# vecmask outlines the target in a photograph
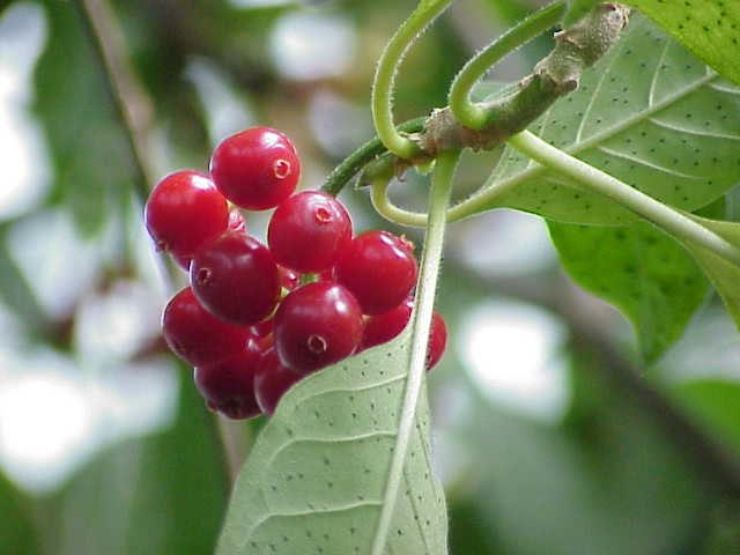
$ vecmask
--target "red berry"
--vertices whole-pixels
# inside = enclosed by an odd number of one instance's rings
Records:
[[[282,365],[273,347],[268,349],[262,356],[254,382],[255,391],[258,404],[261,410],[266,414],[273,414],[280,400],[290,387],[302,379],[303,376]]]
[[[257,342],[249,340],[245,349],[241,353],[217,363],[196,367],[194,377],[196,386],[211,410],[217,411],[232,419],[245,419],[259,415],[261,411],[257,403],[254,386],[254,378],[261,355]]]
[[[239,327],[223,322],[212,315],[199,304],[190,288],[185,288],[179,292],[170,300],[163,313],[162,324],[164,337],[173,352],[194,366],[212,364],[241,353],[250,334],[246,328]]]
[[[170,251],[184,257],[191,255],[202,245],[217,237],[227,229],[229,214],[227,203],[208,176],[199,172],[186,170],[173,173],[162,179],[152,191],[145,207],[145,220],[148,231],[155,242],[159,250]]]
[[[268,230],[268,243],[278,263],[294,270],[305,273],[318,273],[334,265],[340,253],[350,241],[352,233],[352,225],[350,217],[343,205],[331,195],[318,191],[304,191],[289,198],[279,205],[272,216]]]
[[[272,313],[279,299],[280,291],[280,280],[277,267],[268,248],[250,236],[237,232],[229,232],[216,239],[199,250],[192,262],[190,272],[191,285],[196,296],[203,306],[213,314],[224,320],[243,325],[252,325],[264,319]]]
[[[178,266],[187,272],[189,272],[193,257],[192,255],[180,255],[173,253],[172,257]]]
[[[398,336],[406,327],[410,319],[413,307],[413,299],[408,299],[393,309],[378,315],[372,316],[366,319],[361,349],[363,350],[371,347],[385,343]]]
[[[223,195],[238,206],[249,209],[258,210],[273,208],[291,195],[296,187],[300,174],[300,161],[294,145],[287,136],[276,130],[266,127],[254,127],[231,136],[222,141],[215,149],[210,161],[210,172],[216,185]]]
[[[357,348],[362,338],[363,322],[360,306],[350,292],[339,284],[326,282],[316,282],[304,286],[290,293],[284,298],[275,315],[273,332],[276,350],[282,363],[297,372],[306,373],[334,363],[352,354]]]
[[[300,285],[300,275],[296,272],[290,269],[280,266],[278,267],[279,271],[281,286],[286,289],[290,291],[294,289]]]
[[[446,347],[447,337],[447,330],[445,322],[443,318],[439,313],[435,311],[432,318],[427,352],[426,365],[427,371],[435,367],[443,355]]]
[[[227,230],[230,231],[234,231],[243,233],[247,233],[246,221],[241,213],[238,209],[230,209]],[[184,270],[189,273],[191,264],[193,257],[192,255],[180,255],[174,252],[172,256],[175,262]]]
[[[252,326],[251,325],[250,329],[256,337],[261,338],[266,338],[272,334],[273,326],[273,319],[266,319]]]
[[[408,296],[415,284],[417,276],[417,263],[406,241],[388,232],[375,230],[366,232],[354,238],[341,255],[335,269],[336,280],[349,289],[355,296],[362,307],[364,313],[373,315],[383,313],[397,306]]]

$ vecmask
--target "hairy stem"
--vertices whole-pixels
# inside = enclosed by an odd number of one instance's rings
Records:
[[[384,494],[384,501],[372,545],[371,555],[383,555],[402,476],[410,435],[413,428],[417,405],[424,379],[428,339],[439,272],[446,224],[446,209],[451,195],[452,183],[460,152],[447,152],[440,156],[433,174],[429,208],[430,215],[425,238],[425,247],[422,261],[412,325],[413,340],[402,410],[393,456]]]
[[[657,226],[677,239],[701,246],[716,254],[726,260],[740,266],[740,250],[726,240],[679,211],[643,193],[610,175],[552,146],[530,132],[525,131],[510,138],[509,144],[539,163],[571,178],[585,188],[599,193],[611,199]]]
[[[408,211],[401,208],[393,204],[390,200],[388,196],[387,190],[390,184],[389,180],[382,177],[374,180],[371,185],[371,201],[376,211],[387,220],[397,224],[409,227],[425,227],[428,220],[427,214]]]
[[[394,125],[392,108],[393,102],[392,96],[396,73],[406,51],[422,31],[440,14],[447,8],[452,0],[441,0],[429,7],[422,1],[417,8],[397,30],[386,46],[378,63],[373,85],[371,104],[374,123],[378,136],[387,149],[400,158],[405,159],[412,157],[418,150],[416,144],[399,132]]]
[[[503,34],[468,61],[456,77],[451,86],[449,94],[449,106],[456,119],[463,125],[475,130],[480,130],[488,121],[487,111],[483,105],[472,102],[470,95],[473,87],[484,74],[502,58],[522,45],[528,42],[557,23],[565,10],[565,1],[557,0],[526,18]]]
[[[333,195],[337,195],[345,185],[349,181],[369,163],[388,150],[379,137],[375,137],[362,145],[358,148],[346,158],[329,174],[321,188],[323,191]],[[398,126],[398,130],[405,132],[417,132],[422,129],[426,118],[422,117],[407,121]]]
[[[487,102],[478,105],[485,121],[481,129],[472,129],[459,123],[449,107],[433,112],[421,133],[414,137],[422,153],[418,157],[435,157],[439,152],[469,147],[475,149],[490,149],[502,143],[512,135],[523,130],[543,113],[559,98],[577,89],[583,71],[594,64],[619,38],[628,21],[630,8],[614,3],[604,3],[597,6],[582,20],[568,29],[555,34],[556,45],[549,55],[535,66],[533,73],[521,80],[517,87]]]

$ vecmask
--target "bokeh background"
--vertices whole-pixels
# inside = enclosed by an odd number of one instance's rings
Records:
[[[208,413],[193,388],[191,373],[168,354],[159,335],[160,310],[184,274],[169,277],[143,231],[141,196],[158,176],[183,167],[206,169],[209,152],[227,134],[257,123],[281,128],[296,141],[304,162],[303,187],[317,187],[335,164],[373,134],[368,104],[373,70],[384,43],[413,6],[413,0],[361,0],[294,2],[275,0],[81,0],[0,1],[0,475],[0,552],[4,555],[210,554],[227,504],[230,478],[263,422],[226,423]],[[639,369],[632,330],[615,310],[577,288],[561,271],[543,221],[531,215],[499,210],[450,227],[438,305],[450,327],[449,353],[430,378],[435,464],[447,491],[451,520],[451,552],[455,555],[730,555],[740,553],[740,512],[721,462],[740,456],[740,338],[714,298],[709,299],[682,341],[650,371]],[[463,0],[456,3],[410,54],[401,73],[396,103],[399,120],[419,116],[444,103],[449,82],[470,54],[539,3],[525,0]],[[550,46],[545,37],[508,58],[491,77],[512,81],[525,74]],[[482,182],[493,161],[491,154],[466,156],[456,194],[463,195]],[[373,213],[366,192],[347,190],[343,195],[359,228],[388,226]],[[423,207],[426,180],[412,173],[393,193],[401,204]],[[248,213],[250,230],[263,235],[266,215]],[[122,90],[133,111],[121,113],[115,90]]]

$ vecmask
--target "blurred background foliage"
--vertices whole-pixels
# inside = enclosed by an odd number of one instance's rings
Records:
[[[225,135],[258,122],[279,128],[293,137],[304,159],[303,187],[317,187],[332,166],[373,134],[368,105],[374,63],[388,37],[413,6],[413,0],[306,1],[232,0],[185,2],[172,0],[0,1],[0,156],[5,175],[0,190],[0,554],[203,554],[211,552],[228,498],[229,478],[259,429],[260,420],[245,425],[221,422],[206,411],[191,384],[191,375],[168,355],[158,335],[159,312],[173,286],[143,233],[140,195],[159,175],[183,167],[206,168],[209,150]],[[543,221],[528,215],[500,210],[451,226],[438,304],[451,330],[449,353],[430,379],[436,465],[447,491],[451,517],[451,551],[456,555],[728,555],[740,553],[740,516],[737,481],[719,462],[740,458],[740,338],[714,298],[709,298],[682,341],[665,357],[636,380],[637,349],[627,322],[612,308],[576,288],[559,267]],[[532,0],[467,0],[456,3],[406,59],[399,84],[396,110],[400,119],[418,116],[444,104],[449,81],[470,54],[538,4]],[[125,124],[100,53],[108,47],[130,61],[135,81],[122,83],[136,110],[129,118],[138,153]],[[513,55],[491,74],[495,80],[517,80],[548,50],[545,37]],[[496,154],[466,155],[457,195],[482,182]],[[344,195],[359,228],[386,225],[373,214],[366,193],[348,190]],[[397,190],[399,202],[422,207],[427,184],[411,174]],[[84,5],[92,6],[109,26],[96,33]],[[264,234],[265,214],[248,214],[250,230]]]

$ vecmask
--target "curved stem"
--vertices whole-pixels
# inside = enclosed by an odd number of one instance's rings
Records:
[[[330,194],[336,196],[349,181],[355,175],[374,159],[387,151],[387,149],[381,140],[377,136],[362,145],[358,148],[346,158],[329,174],[321,188],[325,192]],[[411,133],[422,131],[426,117],[420,117],[415,119],[409,120],[399,125],[398,129],[404,132]]]
[[[477,130],[483,128],[487,122],[487,113],[484,107],[472,101],[470,97],[472,89],[478,80],[497,62],[512,51],[536,37],[557,23],[560,19],[566,7],[564,0],[557,0],[548,5],[529,16],[503,34],[469,60],[455,78],[451,86],[449,94],[449,105],[456,119],[465,126]]]
[[[552,146],[530,132],[525,131],[511,137],[508,142],[515,148],[541,164],[570,177],[587,189],[606,196],[654,224],[677,239],[701,246],[730,262],[740,266],[740,249],[689,217],[600,170]]]
[[[390,200],[387,192],[390,182],[384,178],[378,178],[371,183],[371,201],[374,208],[381,216],[390,221],[398,224],[410,227],[426,227],[428,218],[427,213],[418,213],[405,210],[393,204]]]
[[[449,151],[439,155],[433,175],[429,209],[430,216],[427,227],[425,242],[412,325],[412,347],[400,421],[384,495],[384,500],[374,537],[371,551],[372,555],[380,555],[384,552],[398,494],[410,438],[414,424],[417,406],[424,379],[428,339],[439,272],[446,224],[446,209],[451,195],[452,183],[460,152],[456,151]]]
[[[425,28],[429,23],[447,8],[452,0],[439,0],[430,7],[427,2],[422,2],[403,24],[399,27],[384,49],[378,64],[373,85],[371,104],[374,123],[378,136],[387,149],[402,159],[407,159],[414,155],[418,149],[414,142],[401,134],[394,125],[392,109],[392,96],[396,73],[399,65],[406,51],[416,38]]]

